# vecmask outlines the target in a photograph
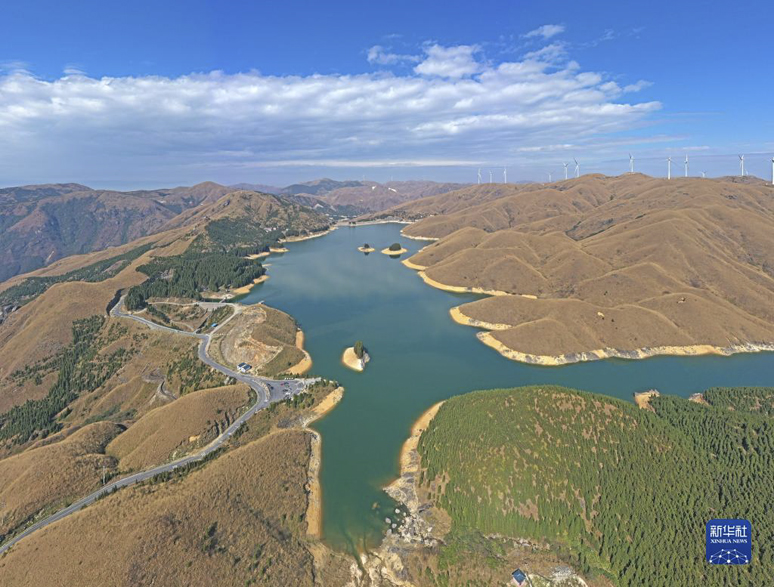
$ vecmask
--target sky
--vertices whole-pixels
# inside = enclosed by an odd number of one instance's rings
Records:
[[[536,0],[468,1],[252,1],[156,0],[152,2],[5,0],[0,11],[0,186],[73,181],[96,187],[122,189],[183,185],[206,181],[281,185],[323,177],[382,181],[414,179],[475,182],[480,168],[483,179],[518,181],[549,181],[563,178],[565,161],[572,176],[577,158],[581,173],[624,173],[632,154],[637,172],[666,176],[668,156],[674,159],[673,173],[682,175],[687,154],[690,175],[718,176],[739,173],[739,154],[744,154],[747,172],[770,179],[774,140],[771,46],[774,6],[771,1],[712,2],[649,2]]]

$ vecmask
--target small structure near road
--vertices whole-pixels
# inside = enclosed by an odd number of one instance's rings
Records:
[[[237,365],[237,370],[241,373],[247,373],[252,369],[252,365],[243,362]]]
[[[518,569],[512,572],[512,584],[519,586],[523,586],[527,580],[527,575],[520,569]]]

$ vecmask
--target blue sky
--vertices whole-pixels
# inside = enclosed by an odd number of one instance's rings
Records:
[[[106,187],[140,187],[191,183],[204,180],[282,184],[319,177],[475,181],[476,170],[507,167],[509,180],[545,180],[563,175],[562,162],[578,157],[583,172],[625,172],[630,151],[639,170],[659,176],[666,172],[666,156],[691,158],[691,174],[723,175],[738,172],[737,153],[746,153],[748,171],[768,178],[774,143],[770,49],[774,8],[770,2],[594,2],[547,0],[514,0],[495,2],[243,2],[77,2],[5,1],[0,20],[0,185],[68,180]]]

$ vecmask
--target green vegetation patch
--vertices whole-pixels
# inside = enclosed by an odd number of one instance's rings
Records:
[[[146,306],[146,300],[150,298],[166,298],[175,297],[199,300],[203,291],[215,292],[224,287],[237,288],[248,284],[264,274],[265,270],[260,263],[234,255],[215,253],[187,253],[177,256],[154,258],[150,263],[140,266],[137,270],[149,276],[148,280],[130,289],[125,300],[126,307],[130,310],[137,310]]]
[[[198,359],[197,348],[191,348],[179,358],[171,362],[167,367],[167,376],[170,378],[178,377],[180,384],[179,394],[182,395],[196,390],[220,386],[223,382],[223,375]]]
[[[105,333],[102,329],[105,319],[99,315],[77,321],[72,326],[73,341],[52,359],[37,364],[24,373],[24,377],[37,377],[36,369],[46,373],[57,371],[57,378],[46,396],[38,400],[29,400],[0,416],[0,440],[12,439],[15,444],[22,444],[36,437],[45,437],[62,428],[58,416],[68,405],[83,393],[96,390],[111,377],[131,358],[133,350],[121,347],[109,353],[99,353],[100,349],[111,343],[117,332],[111,329]]]
[[[754,387],[742,387],[730,388],[717,387],[709,389],[703,393],[704,399],[713,406],[722,409],[738,411],[769,416],[774,416],[774,388]]]
[[[774,515],[764,509],[774,498],[774,437],[769,419],[757,415],[734,413],[672,397],[652,398],[655,413],[616,399],[557,387],[531,387],[470,393],[446,401],[419,442],[422,461],[421,490],[451,516],[453,536],[475,533],[550,541],[556,551],[573,553],[568,561],[586,575],[603,574],[615,576],[622,585],[683,586],[717,584],[716,571],[722,570],[728,585],[774,584],[774,567],[771,550]],[[745,567],[716,569],[703,564],[705,522],[714,517],[748,517],[757,533],[753,564]]]

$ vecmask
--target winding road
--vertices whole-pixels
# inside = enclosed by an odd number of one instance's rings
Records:
[[[157,324],[142,317],[123,312],[124,300],[123,296],[110,311],[110,316],[131,319],[142,323],[152,329],[166,331],[179,335],[197,338],[201,340],[198,351],[199,358],[206,364],[232,378],[248,385],[256,392],[256,401],[248,410],[234,421],[225,431],[206,447],[197,453],[182,458],[111,482],[76,502],[48,517],[35,523],[16,536],[0,546],[0,556],[18,542],[34,532],[66,517],[78,511],[103,496],[113,491],[151,478],[162,473],[173,471],[179,467],[202,460],[227,442],[240,426],[258,411],[277,401],[281,401],[287,397],[304,391],[306,387],[318,379],[297,379],[277,380],[236,372],[214,361],[207,353],[211,335],[241,311],[241,306],[219,302],[217,306],[229,305],[234,308],[234,312],[230,318],[217,326],[211,333],[197,333],[181,331]]]

